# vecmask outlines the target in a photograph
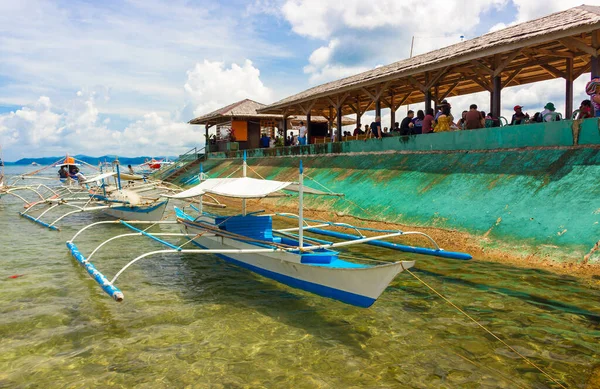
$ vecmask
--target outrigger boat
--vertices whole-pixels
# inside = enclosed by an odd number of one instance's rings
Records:
[[[29,205],[20,215],[45,227],[55,230],[59,230],[58,223],[71,215],[79,213],[95,213],[100,212],[122,220],[158,221],[162,218],[169,199],[161,198],[162,194],[182,191],[179,187],[159,181],[147,181],[141,176],[126,174],[122,176],[118,163],[114,171],[106,172],[81,182],[86,188],[85,192],[73,197],[50,197]],[[61,209],[68,208],[66,212],[57,217],[52,221],[44,221],[44,217],[59,207]],[[31,215],[43,208],[41,213],[36,216]],[[113,185],[108,182],[114,180]]]
[[[392,262],[348,259],[338,249],[359,244],[373,244],[397,250],[458,259],[471,259],[469,254],[445,251],[439,248],[432,238],[421,232],[406,232],[394,230],[379,230],[356,227],[347,224],[327,222],[309,226],[303,217],[303,193],[319,195],[340,195],[325,192],[304,186],[302,163],[298,182],[286,182],[251,178],[246,176],[246,162],[244,157],[242,178],[222,178],[208,179],[190,189],[167,197],[180,199],[201,198],[207,194],[242,199],[242,214],[230,216],[220,216],[203,211],[201,200],[197,209],[200,215],[195,217],[176,207],[177,221],[145,222],[108,221],[95,223],[80,230],[66,244],[73,256],[114,300],[122,301],[125,295],[115,286],[115,282],[124,271],[138,261],[157,254],[177,253],[213,254],[231,263],[287,285],[356,306],[370,307],[399,273],[414,266],[414,260]],[[117,239],[132,236],[145,236],[165,245],[167,249],[148,252],[135,258],[128,263],[109,281],[90,261],[97,252],[108,243]],[[272,229],[272,216],[246,212],[246,200],[263,198],[277,195],[281,190],[299,192],[298,228]],[[88,257],[84,257],[74,241],[87,229],[103,224],[121,224],[134,232],[111,237],[95,248]],[[305,231],[319,233],[326,227],[348,228],[358,231],[360,235],[340,242],[330,242],[305,236]],[[395,244],[384,240],[409,235],[420,235],[432,242],[433,248],[423,248]],[[137,224],[178,224],[182,229],[181,233],[152,233],[134,226]],[[186,243],[178,245],[165,241],[163,237],[182,237],[187,239]],[[375,232],[376,236],[363,236],[361,230]],[[196,249],[183,248],[190,242],[200,248]]]
[[[59,184],[58,177],[43,176],[38,174],[43,171],[62,165],[66,159],[71,157],[67,157],[57,161],[52,164],[37,170],[11,177],[10,179],[5,176],[0,178],[0,198],[4,195],[10,195],[22,200],[26,208],[38,202],[42,202],[51,199],[71,197],[77,194],[86,193],[86,190],[75,184],[77,181],[69,178],[67,181]],[[17,183],[26,179],[36,181],[48,182],[48,184],[42,183],[29,183],[25,185]],[[3,171],[0,176],[4,176]]]

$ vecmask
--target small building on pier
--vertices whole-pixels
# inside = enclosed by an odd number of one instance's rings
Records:
[[[210,145],[210,151],[224,151],[252,149],[260,147],[260,140],[264,133],[271,139],[279,137],[283,139],[295,131],[296,136],[301,122],[308,124],[308,119],[306,115],[287,115],[284,123],[284,115],[276,114],[263,114],[256,112],[267,105],[248,99],[244,99],[191,120],[188,124],[205,125],[206,129],[205,137],[207,145]],[[318,115],[310,117],[310,125],[314,139],[318,137],[326,137],[335,125],[334,121],[335,117]],[[351,125],[357,123],[353,118],[342,117],[342,125]],[[209,136],[209,130],[212,126],[216,129],[215,133]]]

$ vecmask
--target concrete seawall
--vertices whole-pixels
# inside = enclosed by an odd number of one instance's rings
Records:
[[[518,253],[527,252],[548,257],[559,262],[582,262],[600,239],[600,132],[597,118],[583,121],[568,121],[520,126],[363,141],[357,141],[299,147],[250,150],[248,163],[265,178],[284,180],[296,180],[299,158],[303,160],[307,175],[333,191],[345,193],[346,199],[309,198],[305,206],[318,210],[329,210],[370,219],[376,219],[410,225],[460,230],[482,238],[491,246],[500,245]],[[240,166],[241,153],[215,153],[203,166],[210,177],[224,177]],[[598,262],[598,252],[587,258],[592,262]],[[320,187],[307,179],[306,185]],[[282,205],[290,199],[279,199]]]

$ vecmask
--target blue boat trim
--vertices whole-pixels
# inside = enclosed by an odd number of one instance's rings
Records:
[[[24,213],[20,213],[21,216],[26,218],[34,222],[39,224],[52,230],[59,231],[59,230],[60,229],[53,225],[49,225],[49,224],[44,222],[29,215]]]
[[[138,232],[147,237],[175,250],[179,251],[183,250],[181,248],[168,242],[161,239],[133,226],[130,224],[120,219],[120,223],[134,231]]]
[[[81,253],[75,244],[71,242],[67,242],[66,244],[71,254],[77,261],[80,265],[84,267],[90,276],[100,285],[104,292],[105,292],[115,300],[119,302],[123,300],[124,296],[122,292],[116,287],[110,284],[108,280],[101,272],[96,269],[94,265],[87,261],[85,257]]]
[[[226,261],[251,271],[289,286],[319,295],[323,297],[334,299],[348,304],[364,308],[370,307],[376,300],[370,297],[364,296],[318,284],[294,278],[286,275],[263,269],[259,267],[242,262],[223,254],[214,254]],[[206,249],[206,247],[193,240],[192,241],[193,244],[201,248]]]
[[[364,243],[371,245],[400,251],[420,254],[460,260],[468,260],[473,259],[471,255],[466,253],[432,249],[428,248],[408,246],[379,240],[373,240]],[[361,239],[363,237],[360,236],[315,228],[309,228],[304,230],[322,235],[351,240]]]

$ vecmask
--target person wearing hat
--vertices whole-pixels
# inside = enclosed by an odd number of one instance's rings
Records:
[[[553,114],[556,110],[554,105],[552,102],[548,102],[544,107],[544,109],[541,113],[542,121],[549,122],[547,121],[552,121],[554,120],[554,116]]]
[[[591,80],[586,85],[586,94],[590,95],[590,100],[594,110],[593,115],[600,118],[600,77],[593,76]]]
[[[516,125],[525,124],[527,119],[529,119],[529,115],[524,114],[522,111],[523,106],[517,105],[514,108],[515,114],[512,115],[512,119],[510,125]]]

